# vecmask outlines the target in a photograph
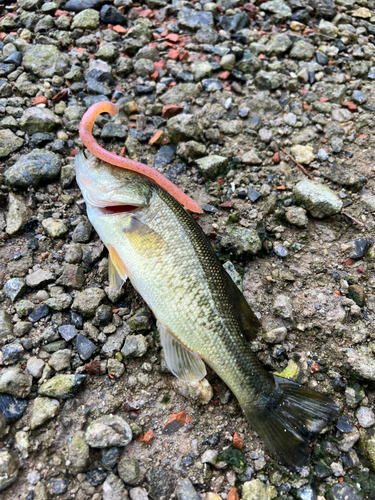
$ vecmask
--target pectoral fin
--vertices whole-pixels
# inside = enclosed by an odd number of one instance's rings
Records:
[[[111,290],[115,291],[119,291],[127,278],[126,268],[118,254],[112,245],[108,244],[107,243],[107,247],[109,252],[109,264],[108,268],[109,280]]]
[[[142,255],[152,254],[166,250],[167,244],[163,238],[145,222],[136,216],[132,216],[130,226],[123,230],[128,240],[135,250],[139,251]]]
[[[158,322],[157,326],[160,336],[161,343],[164,349],[165,360],[172,373],[178,378],[186,382],[198,381],[205,377],[206,373],[206,369],[204,361],[182,345],[179,341],[175,339],[166,327],[162,324]]]

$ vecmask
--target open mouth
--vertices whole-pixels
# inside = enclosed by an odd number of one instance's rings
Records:
[[[100,208],[101,212],[105,214],[112,214],[127,213],[136,211],[140,207],[136,205],[115,205],[113,206],[109,206]]]

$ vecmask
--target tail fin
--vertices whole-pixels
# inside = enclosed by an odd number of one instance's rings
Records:
[[[310,457],[309,439],[315,436],[331,423],[338,413],[338,408],[333,400],[322,394],[278,376],[274,376],[275,382],[275,392],[263,398],[254,408],[253,404],[243,405],[243,409],[246,417],[270,450],[282,464],[291,470],[295,471],[306,465]]]

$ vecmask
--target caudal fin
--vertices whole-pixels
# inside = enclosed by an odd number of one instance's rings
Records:
[[[293,471],[297,470],[308,463],[310,456],[309,440],[321,432],[337,416],[338,408],[332,399],[322,394],[278,376],[274,376],[275,380],[275,390],[271,395],[264,397],[254,409],[253,404],[243,405],[244,413],[253,427],[264,441],[269,449],[283,465]]]

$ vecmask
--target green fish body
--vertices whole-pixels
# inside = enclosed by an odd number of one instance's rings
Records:
[[[77,179],[86,202],[88,217],[110,253],[110,280],[117,288],[128,277],[155,315],[168,366],[175,375],[185,381],[199,380],[206,375],[205,362],[212,368],[235,394],[248,420],[281,462],[291,469],[298,469],[309,460],[309,439],[321,431],[337,415],[337,407],[332,400],[321,394],[266,372],[250,348],[249,341],[255,337],[260,323],[243,296],[217,259],[208,240],[197,223],[172,196],[151,181],[139,175],[104,163],[92,157],[88,160],[80,153],[76,158]]]

